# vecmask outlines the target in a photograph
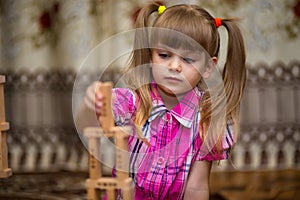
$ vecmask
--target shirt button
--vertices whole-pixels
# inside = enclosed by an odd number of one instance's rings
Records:
[[[157,161],[158,166],[159,165],[163,164],[164,160],[164,158],[163,157],[159,157]]]
[[[171,114],[168,112],[166,115],[166,119],[168,122],[171,118]]]

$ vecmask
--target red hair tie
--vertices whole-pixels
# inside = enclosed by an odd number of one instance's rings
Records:
[[[222,19],[220,18],[216,18],[214,19],[215,21],[216,28],[220,27],[222,24]]]

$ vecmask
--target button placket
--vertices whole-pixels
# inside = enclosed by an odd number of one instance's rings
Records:
[[[167,125],[168,129],[167,127],[168,132],[166,134],[166,139],[167,143],[169,143],[171,139],[172,122],[172,116],[170,112],[168,111],[165,116],[166,121]]]

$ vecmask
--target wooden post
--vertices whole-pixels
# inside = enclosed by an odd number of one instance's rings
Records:
[[[128,130],[125,129],[128,127],[121,127],[119,129],[115,135],[116,151],[116,174],[119,185],[119,188],[121,188],[122,194],[124,200],[129,200],[133,199],[133,195],[132,180],[129,176],[129,164],[128,139],[129,135],[128,134]]]
[[[8,169],[8,155],[6,139],[6,131],[10,130],[9,129],[9,123],[6,122],[5,115],[4,93],[4,89],[5,77],[1,75],[0,76],[0,178],[4,178],[8,177],[12,175],[12,171],[9,167]]]
[[[125,133],[120,131],[115,137],[116,147],[116,161],[117,177],[119,181],[124,181],[128,179],[129,178],[128,169],[129,164],[128,161],[128,145],[127,141],[128,139],[128,135]]]
[[[93,180],[97,180],[101,178],[102,176],[102,167],[100,162],[99,161],[99,151],[98,146],[99,138],[94,137],[90,137],[88,143],[89,153],[89,157],[90,175],[90,179]],[[88,191],[88,200],[100,200],[100,191],[96,190],[92,188],[89,188]]]
[[[103,95],[103,108],[100,118],[99,116],[99,121],[101,128],[105,131],[109,131],[110,128],[114,126],[114,120],[112,114],[111,100],[113,84],[110,82],[105,82],[101,84],[99,88],[100,91]],[[107,199],[110,200],[114,200],[115,198],[115,189],[117,188],[111,187],[106,189],[107,195]]]
[[[117,189],[121,190],[124,200],[133,200],[133,195],[132,180],[129,176],[129,172],[128,171],[129,167],[128,148],[128,133],[132,129],[129,127],[115,127],[112,112],[111,102],[112,84],[111,82],[105,82],[107,83],[102,83],[99,89],[104,97],[103,101],[104,103],[101,118],[100,116],[99,121],[101,128],[97,128],[89,127],[84,130],[84,134],[88,140],[90,157],[89,155],[89,166],[90,176],[87,182],[88,200],[100,200],[100,193],[99,189],[103,189],[106,190],[107,200],[116,200],[116,191]],[[116,178],[112,177],[103,177],[101,172],[102,166],[99,156],[100,143],[99,139],[104,136],[109,137],[115,137],[116,153]]]
[[[105,82],[100,85],[99,89],[103,95],[103,108],[99,122],[101,127],[104,131],[108,130],[112,127],[114,126],[114,120],[112,114],[111,100],[113,84],[110,82]]]

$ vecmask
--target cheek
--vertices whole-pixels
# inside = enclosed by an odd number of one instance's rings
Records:
[[[160,66],[154,65],[152,65],[152,70],[151,68],[153,78],[155,81],[158,77],[159,79],[160,71],[161,71],[159,67]]]
[[[197,85],[201,79],[201,77],[200,72],[196,70],[194,70],[190,71],[187,75],[186,73],[186,77],[190,85],[194,86],[193,87]]]

